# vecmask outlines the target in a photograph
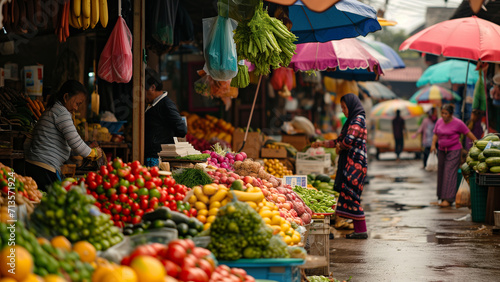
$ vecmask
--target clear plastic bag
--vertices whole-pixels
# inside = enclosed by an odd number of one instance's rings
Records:
[[[236,47],[233,37],[233,31],[237,25],[235,21],[229,18],[219,16],[217,17],[203,19],[203,30],[204,50],[205,64],[204,69],[214,80],[225,81],[230,80],[238,74]]]
[[[210,82],[209,77],[208,75],[204,75],[194,83],[194,88],[195,92],[203,96],[207,96],[206,97],[210,96]]]
[[[438,167],[438,161],[437,154],[435,153],[431,153],[428,158],[426,167],[425,168],[426,171],[437,171]]]
[[[471,203],[470,194],[470,189],[469,185],[465,179],[466,178],[462,177],[461,183],[457,192],[455,202],[456,208],[465,207],[470,207]]]
[[[146,3],[146,10],[150,16],[146,20],[147,31],[151,33],[151,37],[158,42],[162,44],[169,45],[174,45],[174,27],[176,20],[177,12],[179,4],[179,0],[147,0]]]
[[[124,19],[120,16],[117,21],[103,50],[100,57],[98,67],[98,76],[103,79],[109,82],[126,83],[130,81],[133,72],[132,41],[132,36]]]

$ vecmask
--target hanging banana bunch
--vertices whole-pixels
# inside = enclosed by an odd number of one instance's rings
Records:
[[[108,11],[107,0],[71,0],[71,9],[69,22],[72,27],[77,29],[81,29],[94,28],[100,20],[102,26],[106,27],[108,23]]]

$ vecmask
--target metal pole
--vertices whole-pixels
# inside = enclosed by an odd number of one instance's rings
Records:
[[[465,121],[465,106],[467,97],[468,79],[468,75],[470,64],[470,60],[468,60],[467,67],[466,76],[464,92],[462,102],[462,121],[466,122]]]
[[[485,73],[484,71],[482,72],[485,91],[485,96],[486,110],[485,114],[486,120],[486,128],[487,134],[489,131],[489,126],[488,109],[488,91],[486,82],[485,77]]]

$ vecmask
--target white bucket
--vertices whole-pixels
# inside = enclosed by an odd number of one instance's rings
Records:
[[[494,222],[496,227],[500,227],[500,211],[494,211]]]

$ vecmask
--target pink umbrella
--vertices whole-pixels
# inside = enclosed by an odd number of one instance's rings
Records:
[[[356,38],[345,38],[347,39],[337,40],[321,43],[318,42],[310,43],[297,44],[296,54],[292,58],[291,63],[288,65],[296,71],[301,70],[301,71],[316,70],[323,71],[329,69],[333,69],[337,68],[343,71],[349,69],[367,69],[375,72],[379,74],[383,73],[378,60],[364,47],[360,43]]]
[[[489,21],[481,19],[473,15],[472,17],[449,20],[438,23],[425,29],[410,37],[401,44],[399,49],[400,51],[409,50],[413,50],[438,55],[443,55],[444,57],[468,59],[476,61],[480,60],[484,62],[500,62],[500,26]]]

